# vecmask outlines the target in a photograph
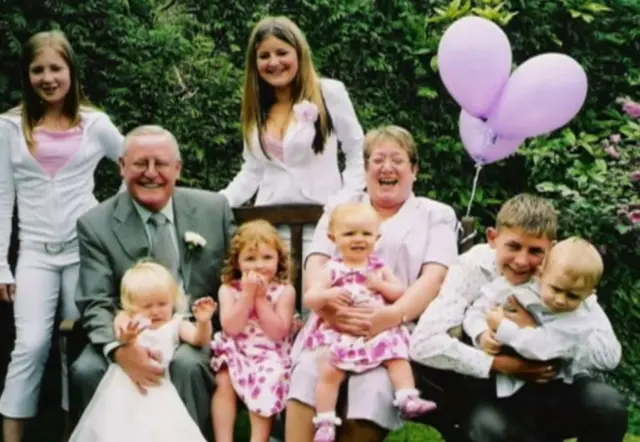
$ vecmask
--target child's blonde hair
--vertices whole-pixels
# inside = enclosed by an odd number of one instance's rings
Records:
[[[592,291],[599,283],[603,274],[604,266],[602,258],[597,249],[589,242],[579,237],[570,237],[555,244],[551,249],[545,261],[543,271],[548,268],[559,268],[565,276],[569,280],[572,287],[577,290]]]
[[[496,228],[499,230],[504,228],[513,229],[522,229],[526,234],[538,237],[544,236],[550,240],[556,240],[558,222],[557,217],[557,213],[551,204],[543,198],[530,194],[523,193],[515,196],[506,201],[501,207],[496,220]]]
[[[183,292],[178,283],[165,266],[144,258],[126,271],[122,278],[120,291],[121,295],[121,304],[123,309],[128,312],[132,312],[136,310],[137,302],[142,298],[151,294],[158,293],[167,293],[174,305],[174,311],[179,312],[185,311],[187,302],[186,297]]]
[[[283,283],[291,283],[293,279],[293,275],[294,269],[290,254],[289,248],[282,238],[277,229],[267,221],[260,219],[242,224],[236,231],[231,241],[228,255],[225,262],[221,277],[223,283],[228,284],[235,280],[239,280],[242,276],[239,266],[239,256],[242,251],[247,248],[255,248],[263,244],[273,248],[278,252],[278,260],[277,271],[275,277],[278,282]]]
[[[346,218],[353,215],[368,217],[377,221],[379,221],[379,215],[371,205],[366,203],[344,203],[335,207],[330,216],[329,224],[328,228],[329,232],[333,232],[337,225],[341,223]]]

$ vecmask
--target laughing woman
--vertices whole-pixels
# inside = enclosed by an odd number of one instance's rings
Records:
[[[0,116],[0,299],[14,302],[16,338],[0,402],[0,413],[4,416],[3,431],[4,442],[21,442],[25,421],[36,414],[41,380],[50,345],[53,327],[59,303],[63,319],[75,319],[78,315],[74,302],[79,260],[75,226],[77,218],[98,202],[93,195],[95,168],[105,155],[117,162],[121,152],[123,137],[105,114],[87,106],[77,78],[75,56],[64,34],[54,31],[37,33],[24,46],[20,65],[23,99],[21,105]],[[18,204],[20,248],[15,280],[8,266],[7,257],[15,198]],[[62,408],[68,408],[67,386],[63,384]],[[66,378],[66,365],[63,358],[63,383]]]
[[[350,195],[361,192],[364,187],[363,132],[344,84],[334,79],[320,79],[314,67],[308,43],[297,25],[286,17],[266,17],[256,25],[251,35],[247,51],[242,108],[242,124],[244,144],[242,168],[233,180],[222,192],[233,207],[241,206],[257,192],[256,205],[295,204],[325,204],[332,200],[348,199]],[[338,142],[345,155],[346,163],[341,175],[338,163]],[[303,250],[310,243],[314,226],[305,226]],[[284,227],[280,230],[286,240],[290,237],[290,231]]]

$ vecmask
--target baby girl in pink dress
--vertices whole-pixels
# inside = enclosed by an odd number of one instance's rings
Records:
[[[334,442],[336,433],[336,426],[341,423],[335,412],[339,388],[347,372],[360,373],[382,365],[387,368],[392,383],[396,391],[394,403],[405,418],[416,417],[435,408],[435,403],[420,398],[409,361],[409,332],[403,325],[382,332],[370,339],[340,333],[314,314],[302,332],[304,349],[321,351],[320,372],[316,393],[315,442]],[[342,204],[333,211],[329,226],[329,235],[336,245],[341,256],[328,261],[324,279],[306,293],[304,300],[307,307],[316,311],[328,305],[336,307],[349,305],[380,306],[398,299],[403,294],[405,289],[396,276],[374,254],[375,245],[379,237],[379,217],[370,204]]]
[[[243,224],[236,232],[231,242],[229,255],[226,261],[222,276],[223,282],[219,292],[220,317],[222,332],[217,333],[212,342],[213,358],[211,364],[216,374],[216,388],[212,401],[212,411],[214,430],[217,442],[234,442],[233,432],[237,409],[237,397],[241,400],[249,410],[252,442],[268,442],[274,417],[284,409],[288,392],[291,366],[291,335],[295,309],[295,290],[291,284],[291,267],[288,249],[276,229],[266,221],[258,220]]]

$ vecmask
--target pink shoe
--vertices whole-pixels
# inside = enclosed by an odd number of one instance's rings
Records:
[[[415,418],[422,415],[434,410],[438,407],[435,402],[423,399],[418,396],[408,397],[398,406],[403,417],[408,419]]]
[[[313,441],[314,442],[335,442],[336,436],[336,427],[334,423],[326,421],[318,424],[317,423],[315,435]]]

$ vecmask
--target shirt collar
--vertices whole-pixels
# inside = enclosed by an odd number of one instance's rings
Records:
[[[135,208],[142,220],[144,225],[146,225],[153,213],[149,210],[141,205],[134,199],[132,199]],[[170,223],[174,225],[174,216],[173,209],[172,198],[170,198],[166,205],[159,212],[165,215]]]

